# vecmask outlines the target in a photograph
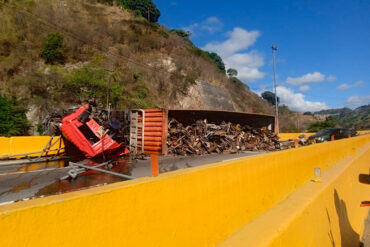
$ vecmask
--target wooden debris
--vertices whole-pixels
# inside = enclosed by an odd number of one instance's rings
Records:
[[[269,151],[277,150],[281,149],[279,140],[277,135],[269,130],[265,127],[261,128],[253,128],[247,125],[243,126],[242,125],[223,122],[219,125],[207,123],[207,120],[199,120],[194,124],[189,126],[185,126],[176,120],[171,118],[168,125],[168,137],[167,141],[168,149],[168,154],[181,155],[198,155],[214,153],[236,153],[240,151],[256,151],[260,150]]]

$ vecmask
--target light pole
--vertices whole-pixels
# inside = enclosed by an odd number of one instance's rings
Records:
[[[274,80],[274,84],[275,102],[275,107],[276,125],[277,133],[279,133],[279,126],[278,109],[278,102],[277,98],[276,83],[276,75],[275,58],[275,54],[277,50],[277,46],[276,45],[272,45],[272,50],[273,66]]]

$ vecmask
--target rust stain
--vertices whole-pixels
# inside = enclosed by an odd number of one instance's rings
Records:
[[[21,183],[18,185],[14,187],[10,190],[10,192],[17,193],[22,190],[25,190],[30,188],[32,184],[32,182],[30,181],[26,181],[22,183]]]

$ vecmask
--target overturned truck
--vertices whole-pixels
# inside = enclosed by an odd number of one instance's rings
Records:
[[[132,154],[197,155],[215,153],[234,153],[240,151],[255,151],[259,150],[272,151],[280,148],[278,137],[274,132],[275,126],[275,116],[238,112],[211,110],[147,109],[138,109],[120,112],[120,123],[117,122],[117,111],[107,120],[109,124],[105,124],[91,113],[91,105],[87,104],[63,118],[61,128],[63,135],[77,147],[88,159],[104,154],[116,153],[119,155],[128,153],[127,146]],[[112,138],[112,127],[117,128],[117,125],[125,134],[125,141],[119,143]]]

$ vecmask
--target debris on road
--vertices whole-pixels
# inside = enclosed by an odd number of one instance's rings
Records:
[[[281,150],[278,135],[264,127],[260,128],[253,128],[247,125],[241,126],[242,125],[223,122],[219,125],[207,123],[207,120],[198,120],[194,125],[185,126],[175,119],[170,119],[168,126],[168,136],[167,140],[168,150],[168,154],[179,155],[197,155],[215,153],[236,153],[240,151],[257,151],[261,150],[268,151]]]

